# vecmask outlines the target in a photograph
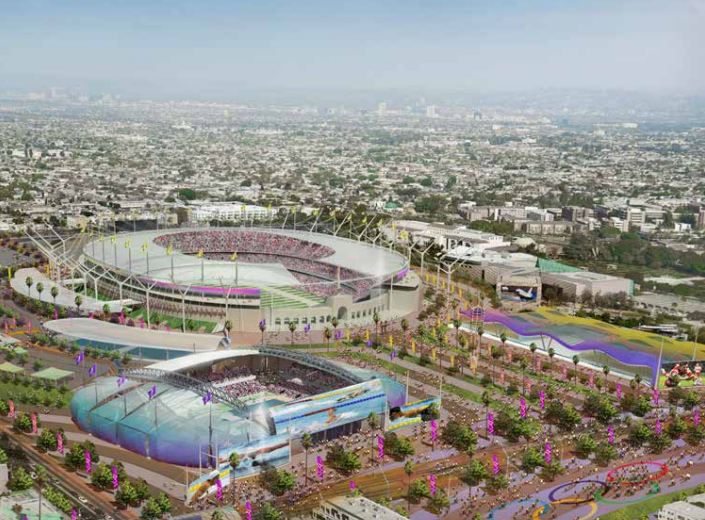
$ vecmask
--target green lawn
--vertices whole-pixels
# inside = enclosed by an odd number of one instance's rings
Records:
[[[600,520],[638,520],[646,515],[656,512],[664,505],[682,499],[682,497],[693,495],[705,491],[702,485],[688,489],[664,494],[659,494],[642,502],[629,505],[619,510],[604,515],[600,515]]]
[[[160,314],[152,311],[151,318],[153,325],[155,322],[155,317],[158,315],[160,322],[168,324],[170,328],[180,330],[182,326],[183,322],[181,317],[178,317]],[[203,328],[207,332],[212,332],[216,325],[216,323],[202,320],[193,320],[187,318],[187,332],[190,330],[197,331]],[[129,317],[135,320],[139,319],[141,317],[146,320],[146,310],[142,308],[139,308],[128,314]],[[194,327],[188,328],[189,323]]]

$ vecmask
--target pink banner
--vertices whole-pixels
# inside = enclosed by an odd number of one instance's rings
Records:
[[[500,466],[498,457],[495,453],[492,456],[492,470],[494,475],[497,475],[500,471]]]
[[[32,413],[30,417],[31,417],[32,433],[35,434],[39,431],[38,430],[37,415],[34,413]]]
[[[63,436],[61,432],[59,430],[56,435],[57,445],[57,449],[58,453],[62,454],[64,453],[64,449]]]
[[[90,474],[92,469],[91,460],[91,455],[90,451],[86,450],[84,452],[85,468],[86,472]]]
[[[616,386],[616,396],[618,400],[621,400],[622,396],[622,387],[621,383],[617,383]]]
[[[526,401],[523,397],[521,398],[520,399],[520,415],[522,419],[526,418],[527,412],[527,408]]]

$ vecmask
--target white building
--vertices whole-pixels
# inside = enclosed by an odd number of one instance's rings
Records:
[[[313,511],[309,518],[320,520],[407,520],[405,517],[385,507],[362,496],[352,497],[345,497],[341,496],[330,499],[324,502]]]
[[[217,204],[207,203],[205,204],[192,205],[191,220],[198,223],[209,222],[213,220],[226,221],[257,220],[267,219],[272,215],[276,213],[276,209],[268,208],[262,206],[237,203],[227,203]]]
[[[447,251],[460,247],[466,247],[481,251],[500,248],[509,246],[510,242],[505,240],[503,236],[475,230],[468,229],[464,227],[454,227],[409,220],[395,221],[390,225],[382,229],[390,240],[394,235],[399,240],[406,241],[404,237],[421,245],[435,243]]]
[[[688,497],[683,501],[679,501],[667,504],[662,507],[657,516],[657,520],[705,520],[705,494],[699,494]]]

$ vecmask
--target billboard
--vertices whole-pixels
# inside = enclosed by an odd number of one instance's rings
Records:
[[[440,398],[437,397],[409,403],[398,407],[391,408],[389,411],[389,421],[387,431],[392,431],[407,426],[420,423],[432,419],[433,409],[440,409]]]
[[[695,360],[691,361],[669,362],[661,364],[660,386],[670,387],[683,386],[702,386],[704,383],[702,376],[702,370],[705,365],[705,360]]]
[[[367,418],[371,413],[384,414],[387,404],[386,394],[381,381],[377,378],[349,387],[296,400],[272,407],[270,411],[275,428],[276,434],[300,435],[305,432],[312,433],[329,429]]]
[[[223,488],[230,484],[232,480],[258,473],[261,467],[266,465],[275,466],[280,466],[288,463],[290,458],[290,444],[288,435],[279,435],[257,440],[241,446],[222,449],[218,451],[218,468],[203,475],[191,483],[188,488],[186,502],[196,501],[217,491],[217,482],[220,478],[220,483]],[[239,457],[239,462],[234,471],[229,462],[230,455],[235,451]]]

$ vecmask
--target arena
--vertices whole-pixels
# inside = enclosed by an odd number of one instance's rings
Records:
[[[235,331],[256,331],[262,319],[270,330],[285,330],[291,322],[302,328],[321,329],[334,318],[349,324],[370,324],[375,313],[382,319],[392,319],[417,311],[421,301],[421,285],[417,276],[410,270],[407,258],[395,251],[364,242],[308,231],[267,228],[202,228],[136,232],[89,239],[83,246],[77,276],[82,277],[88,286],[107,299],[129,300],[145,307],[147,322],[152,313],[224,323],[228,319]]]
[[[157,460],[191,467],[211,467],[227,465],[231,452],[237,452],[241,461],[234,476],[243,476],[257,471],[262,464],[282,464],[289,460],[292,441],[307,431],[320,441],[357,431],[371,412],[383,419],[406,402],[406,388],[402,384],[381,374],[298,352],[268,347],[260,347],[203,352],[122,372],[119,376],[98,378],[76,391],[71,403],[73,421],[82,429],[106,441]]]

